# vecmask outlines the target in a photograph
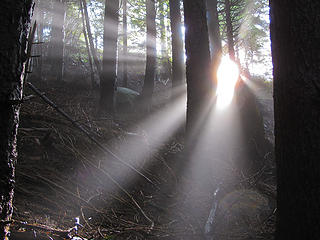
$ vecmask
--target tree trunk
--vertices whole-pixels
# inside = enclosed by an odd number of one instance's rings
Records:
[[[161,42],[160,47],[161,57],[162,59],[166,59],[168,57],[167,55],[166,38],[166,31],[165,22],[164,3],[165,5],[164,1],[160,1],[159,3],[159,7],[160,25],[160,38]]]
[[[163,1],[159,1],[159,10],[160,30],[160,51],[161,55],[160,58],[160,62],[158,63],[159,69],[160,70],[159,73],[160,80],[164,80],[167,79],[168,75],[168,67],[167,69],[168,63],[168,57],[166,41],[166,35],[165,16],[165,12],[164,6],[165,2]]]
[[[186,64],[187,92],[187,133],[190,133],[193,127],[202,113],[209,101],[209,97],[212,93],[212,83],[209,77],[209,70],[210,56],[209,47],[208,32],[204,0],[184,0],[184,11],[186,31],[185,39],[186,43],[186,53],[187,57]]]
[[[128,86],[128,74],[127,69],[128,63],[127,65],[128,55],[128,46],[127,39],[128,41],[127,30],[127,0],[123,0],[123,86],[126,87]]]
[[[231,11],[230,0],[225,0],[225,9],[226,19],[227,33],[227,37],[228,47],[229,55],[230,59],[235,60],[234,40],[233,37],[233,29],[231,15]]]
[[[100,110],[105,110],[108,112],[113,113],[114,109],[114,94],[116,79],[117,48],[118,28],[118,22],[119,0],[105,0],[105,13],[104,26],[103,49],[103,61],[102,76],[100,84]]]
[[[66,12],[66,8],[64,0],[55,0],[53,6],[53,12],[52,10],[53,15],[51,36],[50,45],[50,50],[48,58],[51,63],[51,73],[55,79],[55,80],[60,81],[64,80],[63,79],[64,63],[64,25]]]
[[[212,59],[214,59],[217,55],[221,55],[222,46],[221,41],[220,33],[220,29],[218,17],[217,4],[217,0],[207,0],[207,18],[208,26],[209,38],[211,54]]]
[[[87,4],[86,0],[79,0],[82,1],[86,26],[89,42],[90,50],[92,54],[95,65],[97,69],[98,75],[101,82],[101,73],[102,69],[100,63],[98,59],[97,52],[94,46],[92,34],[90,25],[90,21],[87,8]],[[97,47],[97,42],[96,45]]]
[[[278,188],[277,207],[277,222],[276,239],[318,239],[320,234],[320,157],[320,84],[319,80],[320,72],[320,20],[319,16],[320,10],[320,2],[311,0],[284,0],[280,1],[270,0],[272,52],[274,71],[275,131],[275,146],[277,169]]]
[[[17,144],[17,132],[19,121],[19,115],[20,105],[18,101],[22,99],[23,91],[23,76],[26,57],[25,51],[26,49],[26,41],[32,12],[33,0],[2,0],[0,3],[0,37],[1,41],[0,58],[0,122],[0,212],[0,221],[7,221],[11,219],[13,208],[12,204],[14,192],[15,174],[15,166],[17,159],[16,142]],[[0,239],[7,239],[9,228],[1,224],[0,227]]]
[[[95,86],[94,73],[92,59],[88,38],[85,22],[84,12],[83,8],[83,4],[81,0],[80,3],[80,8],[82,20],[83,28],[83,32],[85,40],[87,52],[88,54],[88,58],[90,67],[91,87],[94,88]]]
[[[39,57],[38,62],[37,70],[39,78],[42,79],[42,71],[43,55],[43,38],[44,20],[44,12],[42,8],[41,7],[40,0],[38,0],[38,25],[37,30],[38,42],[40,43],[37,47],[39,55],[41,55],[41,57]]]
[[[170,8],[170,21],[171,25],[172,41],[172,84],[173,88],[175,88],[183,83],[184,73],[184,53],[182,35],[182,30],[180,4],[180,0],[169,0]]]
[[[147,14],[146,15],[147,31],[146,46],[147,44],[146,57],[146,64],[144,84],[143,86],[142,95],[144,103],[150,107],[150,105],[152,101],[152,97],[154,88],[154,84],[156,65],[156,24],[155,20],[156,16],[155,5],[155,1],[153,0],[146,0],[146,10]]]
[[[211,51],[211,57],[212,61],[211,66],[211,71],[212,81],[214,82],[214,86],[217,86],[217,73],[221,58],[222,52],[222,47],[220,31],[220,30],[217,7],[217,0],[207,0],[207,20],[209,36],[209,40]]]

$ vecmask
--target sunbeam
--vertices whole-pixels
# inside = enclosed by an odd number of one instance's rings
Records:
[[[183,125],[185,119],[186,91],[181,92],[176,97],[171,104],[164,107],[132,127],[132,133],[128,133],[134,137],[128,137],[127,141],[123,141],[120,146],[117,147],[116,153],[124,160],[138,169],[144,168],[151,164],[150,160],[152,155],[175,134],[178,129]],[[116,174],[117,178],[121,179],[123,186],[125,186],[132,183],[132,181],[136,176],[128,169],[124,167],[118,170]],[[140,125],[144,128],[143,135],[144,141],[139,140],[139,134],[133,134]],[[109,164],[106,158],[100,161],[102,168]],[[104,189],[105,191],[109,191],[114,187],[108,186],[111,189]]]

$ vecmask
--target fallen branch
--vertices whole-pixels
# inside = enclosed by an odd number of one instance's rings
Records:
[[[67,230],[57,229],[49,227],[44,225],[34,224],[29,224],[26,222],[19,221],[15,220],[5,221],[1,220],[0,222],[0,226],[11,225],[11,226],[15,226],[19,228],[22,228],[28,231],[39,231],[44,233],[47,235],[52,234],[56,236],[60,237],[63,239],[68,239],[72,238],[71,234],[75,232],[76,232],[76,227],[73,227]]]
[[[215,225],[216,218],[216,214],[219,203],[221,196],[219,196],[221,191],[221,187],[222,183],[219,183],[218,186],[215,191],[213,197],[213,203],[210,212],[209,216],[205,225],[204,233],[205,235],[205,239],[213,239],[213,233]]]

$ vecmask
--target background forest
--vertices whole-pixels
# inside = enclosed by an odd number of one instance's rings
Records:
[[[99,84],[97,65],[101,65],[103,55],[104,37],[105,1],[87,1],[80,5],[81,1],[55,1],[37,0],[33,19],[38,22],[38,27],[36,32],[35,39],[44,43],[34,47],[35,54],[40,54],[41,58],[33,59],[34,75],[40,78],[44,77],[44,81],[56,80],[73,81],[77,83],[90,86]],[[217,10],[219,22],[219,31],[222,42],[222,50],[225,55],[228,51],[228,30],[232,34],[234,52],[242,67],[248,70],[254,75],[259,75],[267,80],[271,80],[271,55],[269,29],[269,14],[268,1],[264,0],[257,1],[251,0],[230,1],[230,13],[231,29],[227,28],[225,5],[224,1],[217,1]],[[112,23],[118,25],[117,34],[117,86],[129,87],[140,92],[142,88],[145,71],[146,37],[146,10],[145,1],[140,0],[134,1],[120,1],[119,6],[115,11],[119,14],[118,23]],[[156,72],[156,83],[166,84],[171,82],[172,48],[172,33],[171,29],[169,1],[155,1],[156,15],[155,21],[156,25],[156,57],[157,61]],[[207,13],[209,23],[215,5],[209,1]],[[182,24],[178,31],[183,39],[185,29]],[[60,60],[60,64],[53,64],[52,59]],[[182,4],[179,8],[183,17]],[[56,68],[54,72],[52,65]],[[214,31],[209,28],[209,32]]]
[[[274,152],[272,81],[272,68],[269,27],[269,4],[267,0],[207,0],[205,4],[196,1],[184,6],[180,0],[36,0],[32,20],[29,41],[30,45],[25,80],[25,93],[20,115],[14,208],[13,217],[15,221],[10,239],[78,239],[272,239],[275,230],[276,190]],[[221,109],[215,108],[216,92],[220,94],[219,81],[235,75],[230,102]],[[195,37],[188,40],[188,33]]]

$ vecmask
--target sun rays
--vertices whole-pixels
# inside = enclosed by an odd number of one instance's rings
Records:
[[[239,68],[236,63],[231,60],[227,57],[223,57],[219,66],[217,74],[218,81],[217,86],[217,106],[219,109],[223,109],[227,107],[231,102],[233,98],[236,84],[238,80],[239,74]]]

